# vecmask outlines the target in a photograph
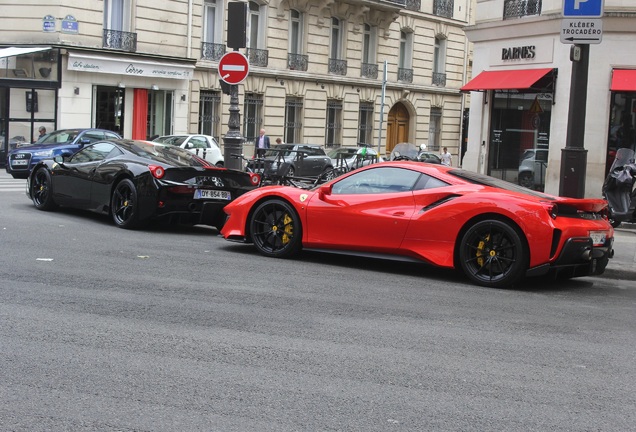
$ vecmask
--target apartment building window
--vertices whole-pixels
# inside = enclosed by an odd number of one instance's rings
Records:
[[[202,54],[202,58],[217,61],[222,57],[225,52],[225,45],[221,43],[223,38],[222,32],[223,24],[223,13],[222,8],[223,2],[215,0],[205,0],[203,14],[203,31]]]
[[[199,112],[199,118],[198,133],[200,134],[214,136],[220,143],[220,138],[219,129],[221,121],[220,106],[221,97],[220,92],[202,91],[200,95]]]
[[[266,17],[267,7],[264,5],[259,5],[257,2],[249,1],[249,8],[248,29],[247,34],[248,38],[247,42],[246,55],[251,66],[267,67],[268,63],[268,51],[266,48]]]
[[[429,126],[429,147],[431,151],[439,151],[441,142],[441,128],[442,112],[441,108],[431,107]]]
[[[108,48],[119,49],[131,52],[136,52],[137,34],[130,32],[131,24],[131,0],[104,0],[104,20],[103,47]]]
[[[304,17],[302,13],[296,10],[292,9],[290,10],[289,33],[289,43],[288,64],[288,68],[292,70],[299,70],[306,71],[308,67],[308,56],[302,54],[303,50],[304,36]]]
[[[301,143],[302,141],[301,133],[302,127],[302,114],[303,102],[301,98],[293,97],[287,97],[285,104],[285,116],[284,141],[287,143]]]
[[[542,4],[541,0],[504,0],[504,8],[503,19],[512,19],[519,18],[524,16],[541,15],[541,10]]]
[[[254,142],[259,135],[259,133],[262,123],[262,117],[263,99],[262,95],[253,93],[246,93],[244,97],[244,120],[243,135],[247,143],[248,142]]]
[[[362,53],[361,76],[371,78],[377,78],[378,74],[378,66],[376,60],[377,33],[375,27],[365,23],[364,27]]]
[[[343,47],[344,21],[332,16],[331,23],[330,57],[329,60],[328,69],[330,73],[341,75],[346,75],[347,68],[347,64],[346,60],[342,59],[343,55]]]
[[[454,4],[454,0],[434,0],[434,15],[449,18],[453,18]]]
[[[173,91],[155,90],[149,90],[148,95],[147,128],[147,136],[150,137],[157,135],[168,135],[172,133],[173,123],[172,125],[173,111]]]
[[[413,80],[412,57],[413,49],[413,32],[400,31],[400,43],[398,65],[398,81],[407,82],[412,82]]]
[[[446,85],[445,60],[446,62],[446,39],[441,37],[436,37],[434,43],[433,69],[432,82],[433,85],[444,86]]]
[[[374,110],[372,102],[361,102],[359,108],[358,135],[358,145],[364,144],[368,145],[372,145],[373,117],[373,110]]]
[[[336,147],[341,145],[342,111],[343,106],[341,100],[328,99],[327,104],[326,129],[325,137],[326,137],[325,147]]]

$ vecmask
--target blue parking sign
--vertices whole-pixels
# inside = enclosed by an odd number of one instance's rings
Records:
[[[603,16],[603,0],[563,0],[563,16],[565,17],[594,18]]]

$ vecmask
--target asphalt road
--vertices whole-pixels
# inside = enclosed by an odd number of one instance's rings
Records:
[[[454,272],[432,270],[421,266],[308,253],[293,261],[262,258],[251,247],[223,241],[213,228],[196,227],[167,230],[126,231],[114,227],[107,218],[74,211],[41,212],[34,209],[20,188],[9,187],[7,178],[0,179],[0,431],[530,431],[636,431],[636,313],[636,288],[633,281],[587,278],[558,283],[534,279],[514,291],[475,287]]]

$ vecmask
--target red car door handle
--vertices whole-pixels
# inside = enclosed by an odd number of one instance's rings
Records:
[[[404,216],[405,214],[405,212],[401,211],[397,211],[399,212],[395,212],[394,211],[393,216]]]

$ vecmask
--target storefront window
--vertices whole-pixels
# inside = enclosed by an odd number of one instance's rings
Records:
[[[113,131],[123,136],[125,112],[124,113],[125,101],[125,88],[116,87],[96,86],[94,90],[95,116],[95,127]]]
[[[489,152],[488,174],[492,176],[536,190],[543,190],[545,185],[545,176],[547,167],[552,100],[552,93],[494,92],[492,106],[492,117]]]
[[[48,47],[16,47],[0,48],[0,167],[4,166],[7,152],[17,147],[31,143],[37,140],[40,134],[39,129],[45,129],[47,133],[55,130],[56,122],[56,106],[59,72],[59,50]]]
[[[605,173],[607,174],[616,154],[616,150],[620,148],[627,148],[636,149],[636,92],[612,92],[612,97],[610,111],[607,151],[606,168]]]

